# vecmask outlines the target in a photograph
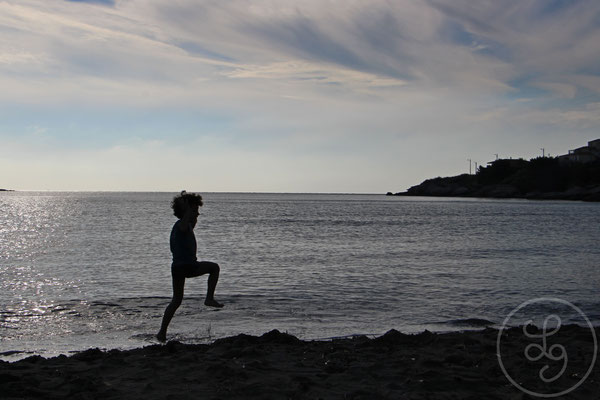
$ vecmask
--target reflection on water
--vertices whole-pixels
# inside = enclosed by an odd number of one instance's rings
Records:
[[[597,290],[600,285],[599,255],[600,205],[588,203],[399,198],[380,196],[346,195],[207,194],[196,231],[200,258],[217,261],[223,268],[217,296],[227,304],[223,310],[210,310],[201,305],[206,279],[193,279],[186,282],[186,297],[169,330],[176,337],[192,343],[239,333],[260,334],[275,328],[309,339],[362,333],[379,334],[393,328],[404,331],[464,329],[488,321],[499,324],[518,303],[537,296],[558,296],[579,305],[595,324],[599,320]],[[0,194],[0,357],[19,357],[6,352],[23,351],[52,354],[91,347],[137,347],[151,340],[171,294],[168,237],[174,218],[169,207],[171,193],[30,193],[10,192]]]

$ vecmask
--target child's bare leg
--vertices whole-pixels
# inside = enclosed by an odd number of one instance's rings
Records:
[[[210,263],[208,270],[209,275],[207,289],[207,293],[206,298],[204,303],[205,305],[220,308],[224,305],[220,303],[214,299],[214,295],[217,283],[219,278],[220,268],[218,264],[214,263]]]
[[[173,277],[173,297],[171,301],[165,310],[160,330],[159,331],[156,336],[158,340],[162,342],[166,341],[166,335],[168,326],[175,312],[181,304],[183,298],[184,290],[185,278],[177,278]]]

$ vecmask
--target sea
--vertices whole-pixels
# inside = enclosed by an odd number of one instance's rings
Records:
[[[382,334],[393,328],[404,333],[457,331],[501,326],[520,304],[539,298],[558,298],[573,305],[594,325],[600,325],[600,204],[580,202],[410,197],[346,194],[203,193],[204,203],[195,232],[198,243],[198,259],[217,262],[222,269],[215,297],[226,306],[220,310],[203,306],[207,276],[186,279],[184,300],[170,326],[167,339],[190,343],[209,343],[220,338],[240,334],[259,335],[274,329],[308,340]],[[0,359],[10,361],[34,355],[48,357],[90,349],[130,349],[157,343],[155,336],[171,294],[169,234],[175,220],[169,205],[174,193],[86,192],[0,192]],[[583,319],[575,313],[561,322],[583,324]]]

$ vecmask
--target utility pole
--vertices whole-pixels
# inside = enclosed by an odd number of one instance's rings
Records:
[[[498,160],[498,154],[493,154],[495,155],[495,159]]]
[[[475,164],[475,174],[477,174],[477,162],[473,163]]]
[[[471,159],[467,159],[469,162],[469,175],[473,174],[472,173],[472,161]]]
[[[542,149],[542,157],[545,158],[545,148],[540,148],[541,151]]]

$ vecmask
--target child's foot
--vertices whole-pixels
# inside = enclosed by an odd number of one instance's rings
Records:
[[[166,334],[159,332],[156,336],[157,339],[161,342],[166,342]]]
[[[219,308],[222,308],[224,305],[220,303],[213,299],[209,300],[205,300],[204,304],[207,306]]]

